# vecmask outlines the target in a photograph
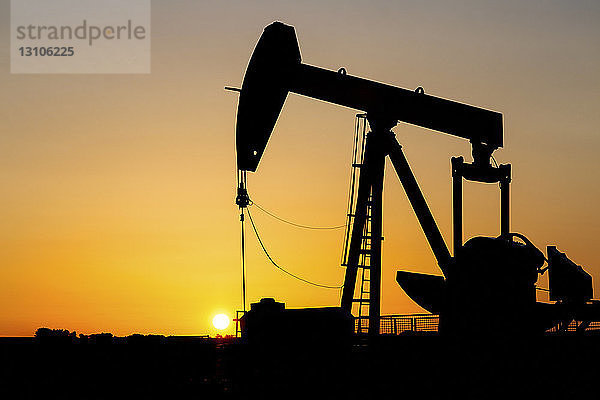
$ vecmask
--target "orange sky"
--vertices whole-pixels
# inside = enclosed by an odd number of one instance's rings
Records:
[[[600,6],[595,2],[410,2],[360,1],[254,2],[152,2],[152,73],[148,75],[10,75],[9,70],[9,1],[0,2],[0,177],[0,335],[30,335],[40,326],[71,329],[83,333],[215,334],[210,322],[218,311],[230,314],[241,308],[239,222],[235,203],[234,137],[236,94],[223,91],[225,85],[239,86],[252,49],[265,26],[277,19],[296,27],[304,62],[332,69],[343,66],[352,74],[408,88],[423,86],[427,93],[499,111],[505,115],[505,148],[495,153],[499,163],[513,163],[512,229],[527,235],[540,248],[553,243],[596,277],[600,277],[600,257],[595,246],[600,234],[599,189],[600,107]],[[287,101],[257,173],[249,176],[249,193],[261,205],[284,217],[304,224],[333,225],[344,224],[355,111],[292,95]],[[400,185],[388,163],[384,204],[383,313],[420,312],[393,281],[398,268],[438,274],[435,262]],[[301,231],[273,220],[255,209],[253,214],[272,256],[288,269],[310,279],[329,284],[340,284],[345,270],[338,265],[344,233]],[[450,157],[471,153],[467,141],[401,124],[394,128],[448,243],[451,224]],[[268,295],[293,307],[339,305],[339,293],[291,280],[269,264],[248,230],[248,295],[250,303]],[[465,185],[465,236],[498,234],[498,191],[494,186]]]

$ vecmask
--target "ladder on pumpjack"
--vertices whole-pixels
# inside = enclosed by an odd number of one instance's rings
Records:
[[[353,298],[353,302],[357,307],[352,308],[356,310],[357,320],[355,330],[357,334],[367,334],[369,326],[370,286],[370,269],[372,252],[371,250],[372,192],[367,202],[366,219],[361,238],[361,247],[359,253],[359,260],[358,267],[361,271],[361,282],[355,294],[359,297]],[[364,158],[365,150],[367,127],[368,122],[365,114],[356,114],[351,180],[348,199],[348,208],[345,240],[342,257],[341,265],[345,267],[348,265],[348,257],[350,240],[355,213],[357,192],[357,184]]]

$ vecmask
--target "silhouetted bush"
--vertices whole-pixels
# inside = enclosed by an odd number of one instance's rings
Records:
[[[112,344],[113,342],[113,334],[111,333],[101,333],[99,334],[93,334],[89,336],[89,343],[94,344]]]
[[[152,335],[132,334],[125,339],[128,344],[160,344],[166,342],[166,337],[162,335]]]
[[[37,329],[35,333],[35,338],[41,343],[63,344],[74,343],[77,339],[77,335],[75,331],[71,332],[65,329],[52,329],[43,327]]]

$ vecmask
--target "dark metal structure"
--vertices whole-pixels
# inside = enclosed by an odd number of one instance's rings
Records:
[[[239,170],[255,172],[289,91],[298,94],[367,112],[370,122],[376,122],[378,132],[388,130],[400,121],[442,132],[470,140],[477,151],[475,156],[485,164],[485,156],[503,145],[502,117],[499,113],[425,94],[422,90],[413,91],[348,75],[343,68],[336,72],[302,63],[294,27],[277,22],[266,27],[257,44],[246,71],[239,99],[236,130],[237,161]]]
[[[511,164],[501,165],[497,168],[481,168],[474,164],[469,164],[464,162],[464,157],[452,157],[452,173],[453,183],[452,187],[453,209],[453,247],[455,252],[463,246],[462,227],[463,216],[462,197],[462,184],[463,179],[476,182],[485,183],[499,183],[501,194],[501,214],[500,218],[501,222],[500,229],[501,235],[508,235],[510,232],[510,191],[509,187],[511,180]]]
[[[243,176],[238,189],[238,204],[242,208],[248,205],[244,172],[256,170],[287,96],[291,92],[365,112],[371,128],[367,136],[364,159],[361,164],[357,198],[354,213],[341,304],[342,311],[351,312],[353,303],[366,300],[354,299],[358,267],[370,269],[369,335],[379,334],[381,270],[382,201],[385,158],[389,156],[444,277],[398,271],[397,281],[417,303],[430,311],[441,313],[440,325],[449,331],[462,331],[458,310],[476,302],[479,306],[471,309],[470,313],[501,314],[504,321],[516,312],[515,323],[542,315],[544,321],[535,323],[536,327],[553,323],[556,319],[548,312],[535,314],[535,284],[545,258],[525,237],[510,233],[510,197],[511,165],[491,166],[492,152],[503,145],[502,115],[496,112],[425,94],[422,88],[413,91],[348,75],[343,68],[336,72],[302,63],[298,42],[293,27],[276,22],[266,27],[257,44],[246,71],[239,99],[236,131],[237,165]],[[400,121],[470,140],[472,148],[473,163],[465,163],[463,157],[452,158],[453,193],[454,257],[450,253],[399,143],[391,129]],[[463,245],[462,230],[462,180],[499,184],[501,192],[501,236],[497,238],[474,238]],[[370,258],[369,266],[358,264],[365,251]],[[361,247],[366,231],[370,245],[368,249]],[[368,218],[371,229],[364,230]],[[491,323],[490,330],[498,328]]]

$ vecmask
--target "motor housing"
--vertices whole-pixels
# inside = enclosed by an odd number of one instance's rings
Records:
[[[446,282],[446,300],[440,316],[440,332],[467,337],[482,335],[511,336],[517,334],[533,334],[536,330],[535,318],[536,292],[535,284],[544,261],[544,254],[529,242],[521,243],[514,241],[512,237],[501,236],[497,238],[485,237],[475,237],[466,242],[455,257],[453,266],[449,271]]]

